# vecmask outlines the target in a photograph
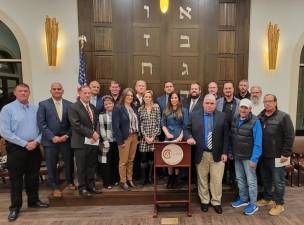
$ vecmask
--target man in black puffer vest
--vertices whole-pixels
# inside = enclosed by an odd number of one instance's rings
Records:
[[[275,204],[269,212],[270,215],[280,215],[284,210],[283,203],[284,205],[285,179],[285,166],[279,165],[275,165],[275,159],[282,163],[283,163],[289,160],[292,153],[292,148],[294,140],[294,128],[291,120],[288,114],[277,109],[277,97],[271,94],[269,94],[264,96],[264,106],[265,108],[258,117],[260,118],[263,130],[263,152],[260,163],[261,163],[261,173],[263,185],[264,186],[263,199],[258,201],[258,205],[261,206],[272,205],[272,184],[274,184],[274,196]]]
[[[231,203],[231,207],[237,208],[243,206],[247,207],[242,211],[246,215],[253,215],[258,209],[256,204],[257,198],[257,187],[256,166],[259,158],[262,152],[262,130],[260,122],[258,118],[251,113],[252,105],[251,101],[245,98],[240,101],[239,110],[239,114],[234,117],[232,122],[231,129],[232,152],[234,157],[236,178],[238,184],[239,190],[239,199],[236,201]]]

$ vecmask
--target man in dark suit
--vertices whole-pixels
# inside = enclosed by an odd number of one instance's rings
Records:
[[[95,81],[91,81],[89,85],[90,89],[91,89],[92,95],[90,102],[95,106],[97,113],[98,116],[104,109],[103,100],[102,101],[102,96],[99,95],[100,91],[100,86],[99,82],[94,80]]]
[[[163,112],[166,107],[168,100],[168,98],[169,94],[173,92],[174,90],[174,86],[172,82],[170,81],[168,81],[164,83],[164,87],[165,95],[160,96],[156,99],[156,103],[160,106],[160,110],[161,114],[161,116]]]
[[[74,163],[73,158],[73,153],[70,147],[70,138],[71,134],[70,125],[68,118],[68,108],[70,105],[72,103],[62,98],[64,91],[62,86],[59,82],[55,82],[51,84],[50,94],[51,92],[52,97],[44,101],[40,102],[37,114],[37,121],[39,129],[42,134],[42,138],[41,142],[44,147],[45,152],[45,156],[48,173],[48,177],[49,185],[52,190],[52,195],[55,197],[62,197],[62,192],[60,191],[59,180],[57,170],[57,165],[59,157],[59,153],[61,153],[64,162],[65,168],[65,175],[68,186],[69,189],[76,190],[73,180]]]
[[[195,160],[197,171],[198,192],[201,202],[201,210],[206,213],[208,210],[209,203],[213,206],[216,213],[221,214],[222,212],[221,202],[222,192],[222,180],[224,171],[225,163],[227,159],[228,139],[228,125],[225,118],[225,114],[216,110],[216,101],[215,96],[211,94],[207,94],[204,99],[203,104],[203,109],[193,112],[188,125],[186,129],[184,129],[184,137],[187,141],[188,144],[195,145]],[[209,173],[210,175],[210,189],[212,198],[210,202],[209,189]]]
[[[187,109],[188,109],[189,114],[191,117],[192,112],[194,112],[202,109],[202,104],[201,88],[200,84],[195,82],[196,83],[192,83],[190,87],[190,96],[186,99],[183,102],[183,107]],[[192,161],[191,164],[192,164],[191,171],[192,177],[191,175],[192,183],[195,184],[196,184],[196,179],[197,177],[195,165],[195,156],[194,158],[195,152],[195,146],[191,146],[191,156],[192,154],[191,161]]]
[[[77,102],[72,104],[71,105],[68,110],[68,114],[71,125],[72,135],[71,142],[71,146],[74,150],[77,170],[78,180],[79,185],[78,187],[80,195],[85,196],[91,196],[91,193],[101,193],[101,191],[96,188],[95,183],[95,172],[97,160],[98,146],[100,136],[98,132],[99,130],[99,125],[98,116],[96,112],[96,108],[90,103],[91,95],[91,89],[87,86],[82,86],[79,91],[79,98]]]
[[[190,94],[188,98],[183,101],[183,107],[188,109],[189,115],[193,112],[201,109],[201,104],[202,100],[201,93],[201,88],[200,84],[195,82],[196,83],[192,83],[190,87]]]

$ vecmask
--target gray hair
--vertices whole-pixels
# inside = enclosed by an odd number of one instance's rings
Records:
[[[214,95],[212,94],[208,94],[207,95],[206,94],[204,98],[204,102],[207,100],[211,100],[215,102],[216,102],[216,99]]]
[[[262,88],[260,86],[256,85],[255,85],[250,88],[250,92],[252,92],[253,89],[256,88],[260,91],[261,95],[262,93]]]

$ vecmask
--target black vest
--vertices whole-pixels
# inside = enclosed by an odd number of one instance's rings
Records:
[[[250,113],[248,117],[240,127],[238,127],[239,121],[239,115],[235,117],[234,117],[231,128],[232,148],[233,152],[233,156],[236,158],[245,160],[249,160],[252,154],[254,144],[253,133],[252,129],[255,123],[258,118]]]

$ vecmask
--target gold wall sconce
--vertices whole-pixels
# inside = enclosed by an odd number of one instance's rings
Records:
[[[163,14],[164,14],[168,11],[169,5],[169,0],[160,0],[160,9]]]
[[[268,28],[268,52],[269,66],[269,70],[275,70],[276,68],[277,59],[278,49],[279,38],[280,34],[279,32],[278,25],[276,24],[272,25],[270,21]]]
[[[47,51],[48,61],[48,65],[51,66],[56,66],[57,54],[57,48],[58,36],[59,30],[58,23],[56,20],[56,18],[51,18],[47,16],[46,17],[45,24],[46,42]]]

